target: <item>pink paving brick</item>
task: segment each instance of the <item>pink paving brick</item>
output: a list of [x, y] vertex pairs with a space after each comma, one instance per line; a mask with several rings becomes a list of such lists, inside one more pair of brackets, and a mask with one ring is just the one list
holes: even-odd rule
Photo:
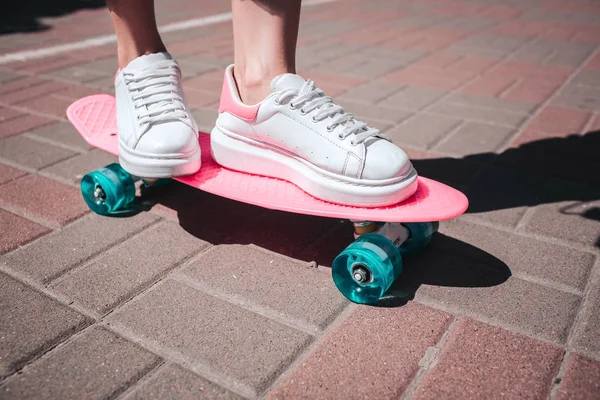
[[576, 354], [571, 354], [568, 359], [567, 370], [563, 378], [555, 400], [581, 400], [597, 398], [600, 393], [600, 362], [592, 360]]
[[53, 115], [59, 118], [66, 118], [66, 109], [73, 101], [71, 100], [50, 95], [51, 96], [46, 96], [38, 97], [22, 102], [18, 104], [20, 107], [24, 107], [35, 112]]
[[23, 115], [23, 116], [11, 119], [5, 122], [0, 121], [0, 139], [14, 135], [34, 129], [56, 121], [51, 119], [34, 115]]
[[556, 106], [547, 106], [538, 113], [526, 126], [526, 131], [536, 131], [542, 133], [548, 137], [564, 137], [574, 133], [581, 133], [585, 126], [592, 116], [590, 112]]
[[518, 80], [517, 78], [501, 76], [503, 77], [483, 77], [479, 78], [465, 87], [461, 89], [461, 92], [470, 94], [494, 97], [498, 97], [503, 92], [515, 84]]
[[452, 329], [449, 339], [442, 350], [437, 363], [426, 375], [416, 393], [416, 398], [423, 399], [458, 398], [462, 399], [509, 398], [545, 398], [549, 393], [551, 382], [558, 370], [563, 350], [555, 346], [476, 321], [462, 318]]
[[4, 206], [19, 210], [27, 215], [37, 218], [45, 220], [52, 224], [61, 226], [78, 218], [88, 212], [88, 209], [84, 202], [78, 189], [71, 187], [37, 175], [30, 175], [15, 180], [0, 186], [0, 204]]
[[8, 166], [3, 164], [0, 164], [0, 185], [4, 183], [9, 182], [17, 178], [26, 174], [25, 172]]
[[103, 91], [97, 88], [93, 88], [74, 84], [70, 84], [64, 89], [59, 91], [52, 94], [53, 97], [61, 98], [70, 100], [72, 102], [80, 98], [96, 94], [102, 93]]
[[503, 97], [508, 100], [521, 101], [535, 103], [542, 103], [548, 99], [562, 85], [559, 83], [525, 80], [527, 81], [521, 81], [507, 91]]
[[[21, 90], [27, 88], [33, 87], [42, 83], [46, 82], [46, 81], [36, 77], [22, 77], [24, 78], [12, 80], [7, 83], [0, 84], [0, 94], [5, 95], [5, 94]], [[5, 101], [3, 96], [1, 101]]]
[[346, 318], [335, 330], [325, 337], [302, 364], [269, 395], [270, 399], [299, 398], [354, 398], [397, 399], [411, 383], [419, 367], [419, 362], [427, 349], [437, 343], [451, 320], [451, 316], [447, 314], [413, 302], [399, 308], [382, 308], [360, 307]]
[[0, 107], [0, 123], [14, 118], [23, 115], [23, 113], [13, 109], [4, 107]]
[[0, 232], [0, 254], [4, 253], [29, 242], [34, 239], [50, 231], [48, 228], [8, 212], [0, 209]]
[[59, 82], [48, 81], [31, 87], [21, 89], [17, 91], [13, 91], [7, 94], [3, 95], [2, 100], [3, 102], [11, 104], [20, 103], [30, 99], [34, 99], [44, 95], [59, 91], [65, 88], [66, 84]]

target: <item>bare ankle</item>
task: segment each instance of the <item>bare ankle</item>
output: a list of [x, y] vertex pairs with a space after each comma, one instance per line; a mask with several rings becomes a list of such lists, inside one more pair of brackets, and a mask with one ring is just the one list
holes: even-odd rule
[[234, 77], [236, 81], [241, 100], [246, 104], [251, 105], [259, 103], [267, 97], [271, 92], [270, 86], [272, 79], [281, 74], [288, 73], [295, 73], [293, 69], [283, 66], [273, 69], [261, 67], [257, 67], [251, 68], [247, 66], [238, 68], [237, 65], [234, 69]]
[[120, 69], [126, 67], [130, 62], [139, 57], [143, 55], [147, 55], [166, 51], [165, 47], [161, 42], [159, 45], [153, 46], [147, 46], [144, 48], [139, 48], [122, 46], [118, 46], [118, 65]]

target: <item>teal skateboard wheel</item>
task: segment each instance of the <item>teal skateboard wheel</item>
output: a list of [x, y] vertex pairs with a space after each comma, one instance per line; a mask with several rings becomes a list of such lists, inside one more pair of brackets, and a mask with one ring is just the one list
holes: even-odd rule
[[351, 301], [361, 304], [372, 304], [381, 298], [402, 271], [402, 257], [397, 247], [388, 239], [380, 234], [369, 233], [360, 236], [336, 257], [332, 265], [332, 273], [334, 282], [341, 293]]
[[124, 170], [119, 164], [114, 163], [85, 175], [82, 180], [80, 185], [82, 194], [85, 201], [91, 210], [100, 215], [108, 215], [127, 210], [133, 202], [135, 198], [135, 189], [134, 180], [131, 175]]
[[412, 255], [424, 249], [429, 243], [433, 234], [439, 230], [439, 222], [427, 222], [423, 223], [403, 223], [402, 225], [406, 227], [410, 232], [410, 238], [402, 244], [399, 249], [400, 253], [404, 255]]

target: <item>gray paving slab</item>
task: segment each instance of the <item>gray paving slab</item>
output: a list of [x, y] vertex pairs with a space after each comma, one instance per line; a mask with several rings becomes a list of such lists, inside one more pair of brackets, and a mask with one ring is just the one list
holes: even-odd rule
[[[63, 305], [23, 283], [0, 272], [0, 339], [0, 380], [23, 368], [27, 362], [35, 358], [93, 322], [91, 319]], [[0, 386], [0, 397], [7, 392]]]
[[264, 317], [208, 295], [172, 280], [167, 280], [143, 296], [135, 299], [109, 317], [109, 321], [118, 328], [122, 327], [140, 339], [151, 341], [166, 351], [182, 354], [219, 376], [234, 380], [232, 385], [239, 385], [243, 389], [259, 393], [273, 380], [312, 339], [312, 337]]
[[118, 395], [158, 365], [160, 358], [104, 328], [93, 327], [24, 369], [23, 373], [15, 376], [0, 386], [0, 395], [17, 399], [98, 398], [110, 398]]
[[156, 216], [147, 213], [143, 213], [135, 217], [124, 219], [104, 217], [91, 215], [35, 242], [26, 247], [0, 258], [0, 263], [10, 269], [26, 275], [41, 283], [47, 283], [91, 257], [122, 241], [157, 220]]

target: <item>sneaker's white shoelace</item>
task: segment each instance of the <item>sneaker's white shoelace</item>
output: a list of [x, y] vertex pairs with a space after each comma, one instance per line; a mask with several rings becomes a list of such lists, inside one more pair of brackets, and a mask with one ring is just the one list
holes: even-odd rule
[[346, 113], [342, 107], [333, 103], [331, 98], [324, 95], [323, 91], [315, 86], [314, 81], [307, 80], [300, 90], [290, 89], [283, 91], [275, 101], [282, 103], [291, 98], [290, 105], [293, 109], [299, 109], [301, 113], [307, 114], [315, 110], [319, 110], [312, 116], [315, 122], [321, 121], [327, 118], [331, 118], [331, 122], [326, 129], [331, 132], [338, 126], [343, 126], [342, 130], [339, 134], [339, 138], [343, 140], [351, 135], [355, 135], [350, 144], [355, 145], [363, 143], [370, 138], [377, 137], [388, 140], [379, 130], [369, 127], [366, 123], [356, 120], [352, 114]]
[[142, 134], [148, 131], [156, 122], [173, 121], [180, 121], [193, 128], [185, 108], [184, 102], [180, 94], [177, 62], [171, 60], [165, 60], [155, 64], [153, 69], [138, 71], [124, 71], [124, 78], [135, 107], [138, 111], [138, 121], [142, 127]]

